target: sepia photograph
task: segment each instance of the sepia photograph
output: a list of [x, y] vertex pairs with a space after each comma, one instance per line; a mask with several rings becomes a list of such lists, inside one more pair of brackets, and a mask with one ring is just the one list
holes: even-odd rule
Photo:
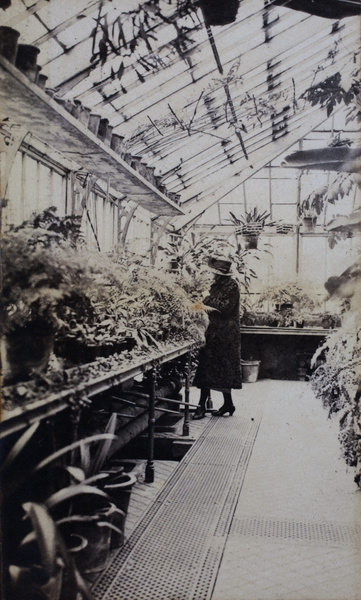
[[0, 597], [4, 600], [361, 600], [361, 0], [0, 0], [0, 283], [0, 393]]

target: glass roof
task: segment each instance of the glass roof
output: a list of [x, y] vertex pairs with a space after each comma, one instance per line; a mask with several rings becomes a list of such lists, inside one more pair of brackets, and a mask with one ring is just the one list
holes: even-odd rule
[[[127, 152], [141, 157], [161, 175], [168, 190], [178, 194], [186, 215], [177, 219], [179, 226], [186, 224], [218, 202], [231, 204], [245, 192], [244, 181], [251, 195], [252, 179], [257, 175], [257, 187], [266, 177], [264, 169], [267, 165], [280, 166], [284, 156], [302, 139], [317, 148], [330, 143], [337, 123], [319, 103], [314, 105], [302, 96], [307, 89], [340, 72], [344, 90], [350, 87], [360, 64], [360, 18], [356, 16], [336, 20], [316, 16], [287, 7], [287, 0], [283, 3], [266, 0], [241, 0], [235, 21], [222, 26], [206, 27], [203, 14], [197, 3], [189, 0], [151, 0], [143, 3], [135, 0], [12, 0], [9, 8], [1, 12], [0, 24], [20, 30], [19, 43], [34, 44], [40, 48], [38, 62], [48, 79], [47, 84], [59, 97], [79, 101], [93, 112], [109, 119], [113, 132], [125, 137]], [[347, 136], [357, 145], [359, 133], [354, 120], [348, 127]], [[283, 189], [293, 193], [282, 175]], [[345, 112], [339, 130], [345, 131]], [[320, 134], [322, 123], [326, 123], [325, 134]], [[332, 116], [342, 107], [336, 103]], [[291, 219], [291, 209], [284, 208], [285, 213]]]

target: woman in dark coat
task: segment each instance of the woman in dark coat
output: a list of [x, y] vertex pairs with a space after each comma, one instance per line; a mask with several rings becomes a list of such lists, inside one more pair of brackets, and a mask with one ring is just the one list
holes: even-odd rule
[[211, 389], [222, 391], [224, 398], [224, 405], [212, 415], [221, 416], [228, 413], [232, 416], [235, 410], [232, 399], [231, 389], [238, 389], [242, 387], [241, 371], [240, 342], [239, 289], [237, 282], [230, 277], [231, 261], [213, 256], [208, 263], [209, 267], [215, 274], [215, 278], [208, 295], [203, 302], [204, 306], [214, 308], [209, 313], [209, 323], [206, 333], [206, 342], [199, 355], [199, 362], [193, 382], [194, 386], [200, 388], [201, 392], [199, 404], [194, 414], [193, 419], [202, 419], [205, 415], [205, 404]]

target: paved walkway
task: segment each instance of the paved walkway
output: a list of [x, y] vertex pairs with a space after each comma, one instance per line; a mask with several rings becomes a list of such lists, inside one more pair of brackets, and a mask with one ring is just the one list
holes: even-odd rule
[[327, 419], [327, 412], [314, 397], [308, 384], [300, 382], [261, 381], [256, 384], [246, 384], [240, 402], [245, 411], [251, 411], [252, 403], [264, 405], [263, 416], [232, 523], [211, 600], [361, 600], [361, 494], [353, 481], [353, 470], [348, 469], [341, 455], [337, 438], [338, 424]]
[[[347, 468], [341, 456], [337, 436], [337, 424], [327, 420], [327, 413], [313, 396], [308, 383], [268, 380], [246, 385], [233, 396], [237, 409], [234, 417], [208, 418], [190, 426], [203, 429], [197, 442], [175, 469], [135, 528], [126, 545], [114, 558], [110, 566], [94, 587], [95, 598], [101, 600], [250, 600], [361, 600], [361, 495], [353, 481], [353, 472]], [[213, 393], [215, 409], [221, 404], [221, 394]]]

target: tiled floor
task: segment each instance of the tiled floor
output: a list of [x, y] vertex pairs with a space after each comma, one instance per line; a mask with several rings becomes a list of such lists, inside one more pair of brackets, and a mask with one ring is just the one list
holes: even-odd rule
[[[204, 420], [191, 423], [191, 434], [199, 440], [179, 464], [156, 463], [156, 482], [146, 488], [140, 482], [132, 501], [128, 522], [129, 541], [95, 589], [95, 599], [114, 600], [148, 599], [155, 600], [361, 600], [361, 495], [353, 481], [353, 473], [344, 463], [337, 438], [338, 424], [327, 419], [327, 413], [313, 395], [307, 383], [268, 380], [244, 385], [243, 390], [233, 393], [237, 409], [233, 417], [214, 418], [207, 416]], [[220, 407], [222, 395], [213, 391], [214, 408]], [[192, 402], [198, 398], [198, 390], [192, 390]]]
[[337, 424], [327, 419], [327, 413], [313, 396], [308, 384], [300, 382], [261, 381], [256, 384], [245, 385], [240, 397], [240, 404], [250, 411], [251, 403], [264, 403], [263, 417], [253, 450], [220, 566], [212, 600], [361, 600], [361, 494], [354, 483], [352, 470], [348, 470], [341, 455], [337, 435]]

